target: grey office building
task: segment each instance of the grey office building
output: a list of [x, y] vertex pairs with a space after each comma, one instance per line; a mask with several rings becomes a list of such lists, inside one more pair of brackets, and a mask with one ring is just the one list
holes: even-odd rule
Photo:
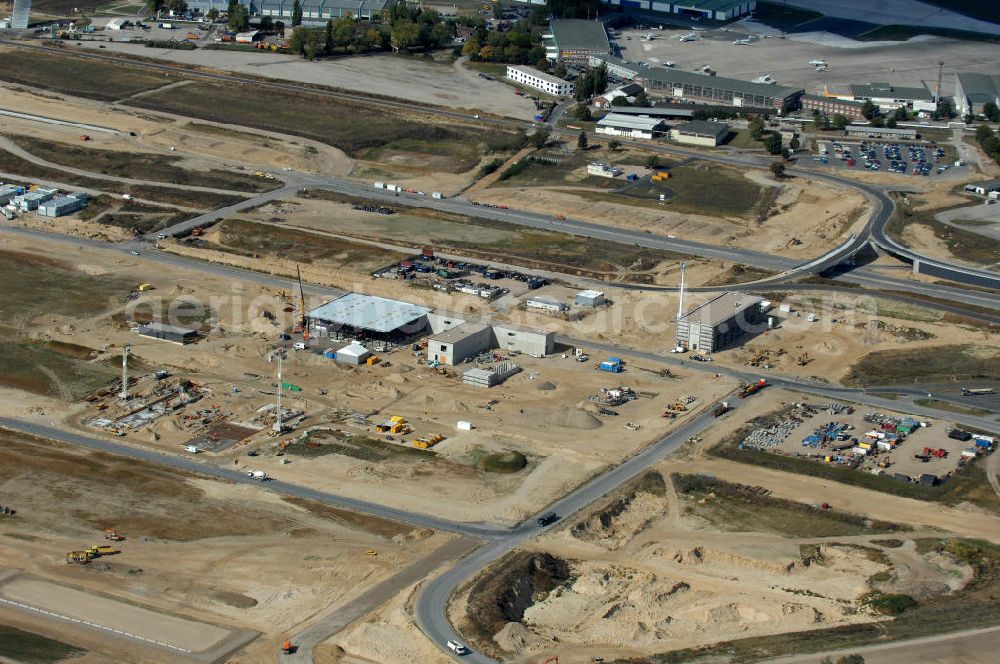
[[732, 292], [724, 292], [708, 302], [681, 316], [677, 322], [676, 344], [691, 351], [714, 352], [726, 348], [745, 335], [760, 331], [766, 320], [766, 311], [761, 305], [763, 298], [744, 293]]

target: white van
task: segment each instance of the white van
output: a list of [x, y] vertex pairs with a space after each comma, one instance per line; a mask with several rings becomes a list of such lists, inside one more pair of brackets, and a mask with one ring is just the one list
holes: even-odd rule
[[305, 343], [306, 342], [295, 342], [293, 345], [293, 349], [296, 350], [305, 350], [307, 347]]
[[447, 647], [456, 654], [460, 655], [464, 655], [470, 652], [468, 648], [463, 644], [457, 641], [453, 640], [449, 640], [447, 643]]

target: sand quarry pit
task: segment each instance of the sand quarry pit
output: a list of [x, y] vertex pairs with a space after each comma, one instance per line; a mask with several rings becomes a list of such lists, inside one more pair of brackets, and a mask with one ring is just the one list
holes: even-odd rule
[[[476, 644], [504, 660], [520, 664], [540, 661], [557, 647], [560, 656], [571, 662], [591, 661], [592, 656], [632, 658], [729, 640], [884, 620], [864, 600], [872, 590], [888, 593], [910, 593], [923, 599], [962, 589], [971, 577], [969, 567], [945, 556], [921, 553], [905, 533], [857, 536], [840, 521], [832, 518], [818, 537], [799, 539], [761, 530], [769, 517], [721, 526], [706, 518], [705, 501], [724, 509], [724, 500], [711, 494], [706, 498], [681, 493], [675, 476], [666, 474], [673, 462], [662, 462], [657, 469], [627, 485], [592, 510], [530, 545], [481, 577], [453, 603], [452, 616], [470, 634], [489, 635], [489, 641]], [[788, 509], [788, 502], [768, 503], [768, 509]], [[863, 518], [849, 527], [865, 529]]]
[[126, 637], [161, 643], [173, 648], [188, 652], [197, 652], [207, 650], [231, 635], [231, 631], [221, 627], [169, 615], [131, 603], [127, 603], [40, 580], [19, 577], [0, 586], [0, 595], [3, 599], [51, 612], [64, 619], [88, 621], [107, 630], [124, 632]]

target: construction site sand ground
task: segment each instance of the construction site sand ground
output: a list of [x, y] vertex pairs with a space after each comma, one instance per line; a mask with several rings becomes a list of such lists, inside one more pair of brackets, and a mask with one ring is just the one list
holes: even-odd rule
[[[712, 354], [714, 361], [735, 368], [746, 368], [749, 362], [766, 352], [759, 364], [763, 376], [775, 373], [839, 382], [849, 374], [851, 365], [869, 353], [878, 350], [933, 348], [940, 345], [968, 343], [989, 348], [997, 343], [997, 333], [987, 325], [979, 326], [969, 321], [957, 321], [947, 315], [910, 305], [875, 299], [831, 293], [820, 296], [783, 294], [772, 302], [774, 309], [768, 314], [775, 320], [775, 328], [747, 338], [741, 345]], [[793, 310], [788, 314], [778, 309], [785, 303]], [[799, 366], [798, 359], [804, 356], [807, 363]], [[812, 323], [808, 320], [810, 313], [817, 317]]]
[[[303, 391], [286, 393], [285, 407], [306, 412], [304, 427], [318, 424], [372, 436], [372, 425], [398, 414], [410, 420], [417, 434], [439, 433], [447, 437], [423, 462], [413, 462], [410, 455], [380, 464], [335, 454], [309, 459], [244, 456], [249, 449], [273, 450], [275, 441], [264, 434], [211, 458], [218, 464], [264, 470], [279, 478], [370, 500], [373, 486], [384, 504], [435, 513], [455, 520], [516, 522], [608, 465], [616, 463], [664, 434], [671, 426], [661, 416], [666, 405], [688, 394], [697, 398], [693, 410], [713, 403], [733, 387], [732, 382], [707, 374], [679, 371], [676, 378], [661, 378], [652, 362], [631, 363], [624, 375], [595, 371], [596, 360], [584, 364], [557, 355], [547, 358], [516, 357], [524, 370], [501, 387], [479, 392], [424, 367], [407, 347], [382, 355], [383, 365], [350, 369], [314, 353], [290, 353], [283, 378]], [[76, 264], [150, 282], [157, 288], [132, 304], [141, 313], [147, 300], [188, 298], [208, 302], [221, 294], [237, 293], [243, 305], [221, 303], [216, 314], [219, 327], [199, 343], [182, 347], [133, 335], [124, 323], [113, 323], [108, 317], [114, 309], [83, 319], [48, 314], [35, 319], [28, 332], [35, 339], [64, 339], [99, 351], [108, 343], [113, 353], [127, 342], [133, 344], [131, 358], [151, 369], [168, 369], [176, 380], [189, 379], [208, 395], [191, 410], [216, 406], [234, 422], [246, 421], [259, 408], [274, 401], [272, 376], [277, 368], [265, 358], [278, 340], [285, 303], [270, 290], [163, 266], [145, 275], [142, 260], [83, 249], [75, 258]], [[183, 455], [182, 445], [203, 430], [184, 419], [187, 410], [163, 417], [119, 441]], [[529, 457], [527, 469], [510, 475], [479, 474], [474, 464], [482, 454], [515, 449]], [[637, 400], [615, 408], [621, 415], [604, 417], [590, 399], [604, 387], [628, 386], [641, 394]], [[124, 414], [117, 405], [102, 413], [85, 404], [73, 406], [59, 418], [92, 436], [102, 431], [86, 424], [96, 418]], [[4, 400], [3, 412], [48, 421], [54, 413], [32, 414], [38, 398]], [[279, 318], [273, 322], [246, 308], [255, 299]], [[478, 428], [471, 432], [456, 432], [457, 420], [471, 420]], [[354, 426], [346, 414], [368, 414], [370, 424]], [[136, 390], [149, 390], [156, 383], [147, 378]], [[640, 426], [636, 432], [623, 429], [627, 421]], [[488, 410], [483, 406], [490, 400], [499, 401]]]
[[[829, 501], [837, 512], [862, 515], [911, 527], [909, 532], [815, 536], [780, 530], [790, 526], [777, 515], [754, 516], [752, 509], [736, 517], [726, 509], [726, 495], [680, 494], [668, 480], [664, 491], [654, 490], [655, 482], [629, 486], [524, 548], [529, 552], [550, 554], [569, 563], [569, 581], [533, 597], [519, 622], [510, 622], [492, 638], [505, 653], [505, 661], [528, 664], [558, 653], [560, 661], [581, 664], [594, 658], [640, 658], [661, 652], [730, 640], [881, 620], [885, 619], [864, 606], [863, 597], [872, 591], [907, 594], [920, 601], [962, 589], [972, 577], [972, 568], [945, 555], [920, 552], [914, 540], [955, 532], [967, 537], [1000, 539], [1000, 519], [968, 504], [930, 508], [923, 502], [836, 483], [708, 457], [704, 452], [753, 418], [807, 398], [789, 391], [767, 390], [746, 400], [734, 414], [724, 417], [711, 431], [653, 469], [666, 478], [676, 472], [763, 487], [778, 497], [809, 506]], [[466, 589], [453, 600], [450, 617], [470, 633], [476, 633], [465, 614], [470, 595]], [[948, 423], [934, 421], [925, 433], [941, 433]], [[822, 561], [807, 560], [815, 552]]]
[[[761, 222], [738, 218], [674, 212], [669, 206], [629, 205], [614, 201], [605, 201], [592, 195], [586, 198], [574, 193], [575, 189], [599, 195], [608, 190], [584, 187], [493, 187], [477, 195], [477, 200], [545, 214], [560, 213], [570, 217], [609, 226], [643, 231], [706, 243], [749, 248], [795, 258], [814, 256], [838, 244], [853, 226], [864, 223], [868, 209], [867, 201], [858, 193], [801, 178], [790, 178], [777, 182], [761, 171], [749, 171], [744, 175], [758, 186], [778, 189], [768, 218]], [[585, 176], [585, 166], [566, 176]], [[634, 166], [633, 170], [642, 175], [647, 172], [644, 166]], [[633, 161], [642, 162], [644, 158], [637, 155]]]
[[[703, 506], [669, 488], [664, 496], [639, 491], [624, 511], [605, 520], [587, 516], [532, 544], [528, 550], [548, 553], [569, 561], [573, 579], [526, 609], [522, 623], [509, 623], [495, 639], [510, 655], [506, 661], [526, 664], [558, 651], [560, 661], [583, 663], [594, 657], [639, 657], [721, 641], [880, 620], [877, 615], [863, 607], [862, 597], [875, 587], [885, 592], [908, 592], [924, 598], [962, 587], [971, 577], [971, 569], [952, 560], [919, 554], [906, 533], [899, 548], [877, 545], [888, 536], [792, 538], [755, 530], [760, 523], [721, 529], [697, 514]], [[822, 562], [809, 564], [800, 545], [815, 545]], [[676, 470], [676, 464], [665, 462], [657, 468], [663, 475]], [[891, 580], [876, 581], [881, 572]]]
[[[255, 630], [266, 635], [249, 646], [248, 662], [273, 656], [277, 643], [301, 624], [350, 601], [352, 597], [445, 542], [447, 537], [372, 518], [362, 519], [305, 503], [294, 504], [256, 488], [197, 478], [99, 453], [76, 450], [4, 433], [5, 462], [0, 472], [0, 486], [5, 502], [18, 510], [16, 517], [5, 518], [0, 548], [7, 569], [17, 569], [31, 576], [8, 579], [0, 588], [2, 597], [195, 651], [211, 649], [232, 630]], [[85, 566], [65, 564], [65, 552], [104, 542], [103, 527], [116, 527], [127, 539], [114, 544], [122, 553], [98, 559]], [[133, 654], [118, 661], [164, 661], [164, 651], [134, 638], [102, 638], [97, 645]], [[20, 620], [28, 620], [37, 631], [76, 642], [78, 637], [71, 624], [21, 611]], [[368, 549], [376, 549], [378, 556], [365, 555]]]

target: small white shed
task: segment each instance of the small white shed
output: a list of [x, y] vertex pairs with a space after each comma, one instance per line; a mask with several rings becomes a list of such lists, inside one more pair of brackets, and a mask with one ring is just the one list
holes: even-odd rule
[[359, 365], [364, 364], [371, 354], [369, 350], [357, 341], [353, 341], [352, 343], [345, 347], [338, 350], [335, 357], [336, 361], [348, 364]]

